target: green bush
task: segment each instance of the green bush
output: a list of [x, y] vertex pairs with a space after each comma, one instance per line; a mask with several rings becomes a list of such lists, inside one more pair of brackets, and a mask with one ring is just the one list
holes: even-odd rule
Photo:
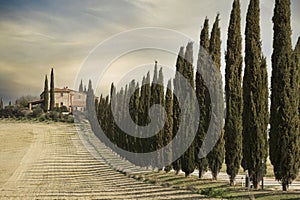
[[200, 194], [210, 197], [219, 197], [223, 198], [224, 196], [224, 191], [220, 189], [219, 190], [211, 188], [206, 188], [208, 189], [202, 189], [200, 192]]
[[39, 116], [43, 114], [43, 109], [39, 106], [33, 109], [33, 116], [34, 118], [38, 118]]

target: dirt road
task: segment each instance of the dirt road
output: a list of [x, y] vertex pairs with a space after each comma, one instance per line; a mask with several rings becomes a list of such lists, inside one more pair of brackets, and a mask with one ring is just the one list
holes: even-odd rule
[[[126, 168], [126, 164], [116, 164], [121, 161], [113, 157], [113, 153], [109, 153], [109, 157], [100, 154], [110, 151], [102, 147], [101, 143], [93, 144], [99, 147], [92, 147], [89, 141], [84, 141], [88, 136], [90, 140], [93, 136], [88, 130], [81, 135], [75, 130], [79, 127], [59, 123], [49, 124], [38, 123], [30, 125], [33, 135], [33, 139], [31, 144], [12, 176], [4, 184], [0, 185], [0, 199], [201, 199], [201, 196], [186, 190], [177, 190], [140, 182], [126, 176], [113, 169], [119, 167]], [[9, 122], [13, 129], [14, 123]], [[1, 121], [1, 126], [6, 122]], [[23, 126], [28, 128], [28, 123]], [[108, 161], [113, 163], [108, 165]]]

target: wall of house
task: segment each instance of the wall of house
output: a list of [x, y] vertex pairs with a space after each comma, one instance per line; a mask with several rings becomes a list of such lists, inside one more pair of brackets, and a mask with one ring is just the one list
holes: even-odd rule
[[66, 106], [68, 109], [70, 105], [70, 93], [68, 92], [56, 92], [54, 93], [55, 103], [55, 107], [59, 107]]

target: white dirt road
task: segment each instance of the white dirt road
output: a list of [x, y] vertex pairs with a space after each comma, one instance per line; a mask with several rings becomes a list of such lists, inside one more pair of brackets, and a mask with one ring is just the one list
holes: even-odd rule
[[[4, 184], [0, 185], [0, 199], [179, 199], [201, 199], [204, 197], [187, 190], [178, 190], [140, 182], [128, 177], [117, 171], [115, 169], [119, 168], [134, 171], [134, 167], [130, 168], [130, 164], [127, 164], [103, 146], [99, 141], [91, 145], [91, 141], [86, 141], [95, 139], [90, 130], [80, 127], [58, 123], [47, 124], [43, 123], [33, 123], [29, 125], [25, 123], [17, 123], [19, 127], [30, 127], [33, 135], [32, 142], [24, 156], [18, 164], [12, 175]], [[0, 121], [2, 127], [5, 125], [7, 131], [9, 127], [14, 128], [14, 123], [10, 122]], [[78, 133], [77, 129], [85, 129], [84, 133]], [[0, 160], [0, 168], [4, 165], [2, 160]], [[18, 130], [22, 133], [22, 128]]]

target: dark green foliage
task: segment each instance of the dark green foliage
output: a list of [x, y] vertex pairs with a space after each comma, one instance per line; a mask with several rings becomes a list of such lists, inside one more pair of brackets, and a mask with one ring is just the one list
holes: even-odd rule
[[[173, 122], [173, 104], [172, 91], [172, 87], [171, 80], [169, 80], [168, 83], [165, 100], [165, 105], [167, 117], [166, 118], [166, 123], [164, 128], [164, 132], [163, 145], [164, 146], [168, 145], [172, 140]], [[164, 156], [164, 159], [168, 161], [168, 163], [171, 163], [172, 157], [172, 147], [171, 145], [167, 152]], [[165, 167], [165, 171], [169, 172], [172, 168], [172, 166], [170, 165]]]
[[241, 152], [242, 154], [242, 93], [241, 82], [242, 64], [243, 60], [242, 55], [242, 46], [241, 27], [240, 23], [241, 19], [240, 14], [240, 4], [239, 0], [234, 0], [230, 18], [230, 22], [228, 32], [227, 49], [225, 59], [226, 59], [225, 80], [226, 106], [225, 133], [224, 132], [225, 144], [225, 161], [227, 168], [227, 173], [230, 178], [230, 184], [233, 185], [235, 180], [235, 178], [238, 173], [240, 166], [242, 157]]
[[89, 81], [87, 94], [86, 101], [86, 108], [88, 112], [89, 117], [90, 116], [94, 116], [93, 115], [95, 111], [94, 108], [95, 110], [94, 103], [95, 103], [94, 98], [95, 100], [94, 96], [94, 92], [92, 87], [92, 83], [90, 79]]
[[[153, 80], [151, 86], [151, 100], [150, 98], [151, 105], [158, 104], [162, 106], [163, 108], [164, 104], [164, 85], [163, 87], [164, 82], [162, 70], [162, 68], [161, 67], [158, 74], [157, 69], [157, 61], [155, 61], [154, 73]], [[158, 150], [163, 146], [163, 138], [164, 132], [165, 131], [161, 130], [155, 135], [152, 145], [151, 149], [154, 151], [154, 150]], [[155, 119], [162, 119], [164, 113], [162, 109], [155, 113]], [[160, 163], [164, 160], [163, 155], [160, 155], [158, 151], [157, 151], [158, 155], [157, 154], [157, 159], [158, 163]]]
[[[298, 73], [299, 79], [299, 90], [297, 91], [300, 91], [300, 37], [299, 37], [293, 53], [293, 56], [295, 60], [295, 62], [297, 66]], [[300, 113], [300, 98], [299, 100], [299, 115]]]
[[82, 79], [79, 86], [79, 92], [83, 92], [83, 84]]
[[254, 188], [257, 188], [258, 184], [262, 177], [262, 173], [266, 167], [265, 165], [268, 153], [268, 148], [267, 137], [268, 131], [267, 129], [269, 117], [268, 108], [268, 85], [266, 60], [262, 55], [260, 36], [260, 13], [259, 0], [251, 0], [248, 9], [246, 20], [246, 29], [245, 33], [246, 37], [245, 58], [245, 69], [243, 81], [243, 137], [243, 156], [242, 165], [244, 170], [248, 170], [248, 173], [253, 183]]
[[[180, 78], [179, 74], [182, 75], [184, 66], [184, 47], [181, 47], [179, 51], [176, 63], [176, 72], [179, 73], [175, 75], [174, 84], [173, 104], [173, 138], [176, 137], [177, 131], [178, 133], [179, 126], [181, 122], [181, 112], [178, 100], [176, 96], [177, 94], [179, 97], [180, 93]], [[179, 158], [172, 163], [173, 168], [176, 172], [177, 174], [181, 169], [181, 159]], [[174, 153], [175, 151], [177, 150], [175, 149], [180, 147], [180, 144], [176, 144], [172, 146]]]
[[[225, 152], [224, 151], [224, 137], [222, 129], [218, 130], [218, 126], [223, 127], [223, 118], [220, 119], [220, 116], [223, 116], [224, 108], [224, 104], [222, 90], [222, 82], [219, 78], [220, 69], [221, 65], [221, 35], [219, 25], [219, 15], [216, 16], [215, 22], [213, 26], [211, 34], [209, 52], [216, 67], [218, 71], [212, 70], [212, 74], [208, 75], [211, 82], [210, 84], [214, 86], [214, 88], [218, 94], [222, 94], [221, 98], [217, 99], [220, 101], [215, 105], [214, 113], [211, 113], [212, 117], [211, 120], [211, 124], [216, 132], [214, 133], [219, 136], [217, 142], [211, 152], [207, 155], [209, 167], [212, 173], [213, 179], [217, 180], [217, 176], [221, 169], [224, 161]], [[216, 131], [221, 131], [219, 133]]]
[[43, 104], [43, 108], [44, 112], [47, 112], [49, 107], [49, 94], [48, 83], [47, 74], [45, 77], [44, 90], [43, 97], [44, 101]]
[[274, 32], [273, 43], [272, 66], [271, 89], [271, 106], [269, 144], [270, 142], [270, 159], [274, 169], [275, 179], [281, 181], [283, 190], [287, 190], [289, 186], [298, 174], [300, 157], [299, 152], [299, 115], [298, 111], [299, 101], [299, 83], [298, 79], [299, 73], [295, 61], [292, 57], [291, 32], [290, 18], [291, 14], [290, 7], [290, 0], [276, 0], [273, 19], [273, 28]]
[[204, 67], [207, 63], [206, 57], [208, 53], [209, 49], [209, 20], [206, 18], [204, 22], [204, 26], [201, 31], [200, 38], [200, 47], [198, 55], [197, 66], [196, 79], [195, 77], [196, 93], [200, 112], [199, 125], [196, 137], [195, 138], [195, 158], [198, 170], [199, 170], [199, 178], [202, 178], [203, 174], [207, 171], [208, 165], [207, 157], [199, 158], [199, 151], [203, 143], [206, 133], [208, 129], [210, 118], [210, 102], [208, 90], [206, 86], [203, 78], [204, 72]]
[[[194, 84], [193, 59], [193, 43], [189, 42], [186, 47], [185, 55], [184, 60], [184, 66], [182, 74], [185, 79], [188, 80], [191, 85], [192, 88], [194, 88]], [[187, 176], [193, 172], [195, 168], [195, 142], [192, 142], [192, 143], [183, 155], [181, 161], [182, 165], [182, 169], [186, 176]], [[182, 123], [187, 127], [184, 127], [186, 140], [180, 142], [185, 143], [190, 136], [190, 134], [194, 132], [193, 127], [193, 126], [189, 125], [194, 123], [194, 117], [196, 116], [192, 116], [192, 113], [182, 113]], [[187, 92], [188, 90], [182, 87], [181, 88], [180, 88], [182, 91], [181, 95], [183, 95], [185, 99], [184, 104], [185, 107], [187, 108], [193, 105], [192, 102], [192, 95]], [[195, 110], [192, 107], [191, 110]]]
[[31, 101], [38, 99], [38, 97], [36, 97], [29, 95], [24, 95], [26, 96], [22, 96], [17, 99], [16, 99], [14, 107], [23, 108], [28, 108], [28, 103]]
[[55, 102], [54, 91], [54, 75], [53, 68], [51, 69], [51, 73], [50, 88], [50, 111], [53, 111], [54, 109]]
[[3, 108], [3, 101], [1, 97], [0, 102], [0, 110], [4, 109]]
[[33, 117], [36, 118], [40, 116], [43, 112], [43, 109], [39, 106], [37, 106], [37, 107], [33, 109]]

